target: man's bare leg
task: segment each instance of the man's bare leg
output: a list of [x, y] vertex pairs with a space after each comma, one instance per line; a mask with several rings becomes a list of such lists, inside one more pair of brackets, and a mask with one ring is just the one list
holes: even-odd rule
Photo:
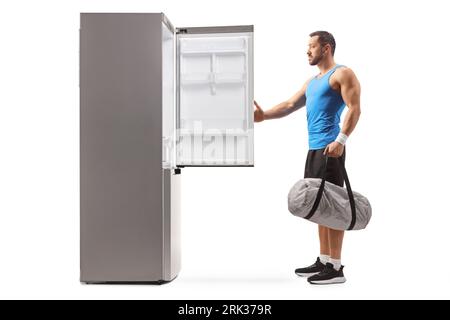
[[328, 230], [329, 250], [330, 255], [331, 259], [341, 260], [341, 254], [344, 235], [344, 231], [327, 228]]
[[[319, 273], [308, 277], [308, 282], [312, 284], [325, 284], [342, 283], [347, 282], [343, 272], [343, 267], [340, 260], [343, 240], [344, 235], [344, 231], [336, 230], [324, 227], [319, 227], [319, 234], [321, 241], [321, 252], [326, 252], [327, 248], [330, 255], [330, 258], [325, 269]], [[322, 245], [322, 241], [326, 239], [328, 237], [328, 247], [324, 242]], [[324, 235], [327, 230], [328, 236]], [[330, 263], [332, 266], [330, 269]]]
[[323, 255], [330, 256], [330, 251], [329, 232], [329, 228], [319, 225], [318, 231], [319, 229], [320, 248], [320, 254]]

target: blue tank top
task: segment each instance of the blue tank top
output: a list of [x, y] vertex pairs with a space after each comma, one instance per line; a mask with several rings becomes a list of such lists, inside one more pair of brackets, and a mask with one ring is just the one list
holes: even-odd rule
[[315, 150], [324, 148], [330, 143], [334, 141], [340, 132], [340, 117], [345, 106], [342, 96], [330, 87], [329, 80], [336, 69], [343, 65], [337, 65], [320, 78], [314, 77], [308, 84], [306, 92], [306, 104], [309, 144], [309, 150]]

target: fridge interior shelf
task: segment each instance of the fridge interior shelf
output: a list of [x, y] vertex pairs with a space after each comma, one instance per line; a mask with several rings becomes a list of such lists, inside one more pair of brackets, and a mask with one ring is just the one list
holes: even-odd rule
[[243, 50], [216, 50], [210, 49], [212, 50], [208, 50], [194, 51], [195, 50], [181, 52], [181, 56], [202, 56], [221, 55], [245, 55], [247, 51]]
[[183, 86], [200, 85], [204, 85], [206, 84], [210, 85], [233, 84], [241, 84], [246, 85], [246, 73], [218, 73], [212, 72], [210, 73], [201, 73], [181, 74], [181, 83]]
[[185, 132], [180, 132], [179, 135], [181, 137], [193, 136], [196, 137], [201, 136], [208, 137], [220, 135], [220, 136], [233, 137], [246, 137], [248, 136], [248, 132], [232, 132], [232, 133], [224, 131], [216, 132], [206, 132], [198, 133], [193, 131]]
[[193, 36], [186, 39], [182, 39], [180, 43], [180, 49], [181, 54], [188, 53], [204, 53], [241, 52], [245, 53], [248, 41], [247, 36], [243, 35], [236, 34], [232, 36], [223, 36], [216, 34], [207, 35], [207, 41], [205, 41], [205, 37], [201, 35], [197, 37]]
[[215, 159], [204, 159], [200, 160], [195, 160], [185, 161], [187, 162], [182, 161], [178, 164], [183, 165], [188, 165], [186, 166], [193, 165], [230, 165], [228, 166], [235, 165], [248, 165], [251, 163], [246, 159], [241, 159], [229, 161], [224, 160], [220, 161], [218, 161]]

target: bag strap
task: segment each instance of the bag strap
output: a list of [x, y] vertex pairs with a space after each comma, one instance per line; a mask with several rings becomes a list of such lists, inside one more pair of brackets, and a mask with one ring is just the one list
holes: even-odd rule
[[317, 209], [322, 197], [324, 190], [325, 184], [326, 172], [328, 161], [328, 156], [326, 156], [325, 161], [325, 163], [322, 170], [322, 180], [314, 203], [309, 213], [305, 218], [305, 219], [309, 219], [308, 220], [313, 217]]
[[343, 158], [339, 158], [338, 161], [340, 165], [342, 173], [343, 173], [345, 183], [349, 199], [352, 215], [352, 219], [350, 224], [347, 230], [351, 230], [355, 227], [356, 221], [356, 207], [353, 193], [351, 187], [350, 183], [344, 163], [342, 159]]
[[[356, 209], [354, 197], [344, 163], [341, 157], [338, 159], [340, 170], [343, 175], [348, 195], [352, 214], [352, 219], [350, 224], [347, 230], [352, 230], [356, 223]], [[328, 164], [328, 156], [326, 156], [324, 165], [322, 171], [322, 180], [314, 203], [309, 213], [304, 219], [309, 219], [313, 217], [318, 207], [324, 192], [326, 177], [326, 171]]]

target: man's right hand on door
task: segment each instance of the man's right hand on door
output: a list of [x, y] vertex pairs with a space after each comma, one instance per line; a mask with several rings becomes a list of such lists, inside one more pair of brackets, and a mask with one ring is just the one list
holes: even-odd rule
[[256, 108], [254, 111], [254, 122], [262, 122], [264, 119], [264, 112], [261, 107], [260, 107], [256, 101], [254, 101], [254, 104]]

